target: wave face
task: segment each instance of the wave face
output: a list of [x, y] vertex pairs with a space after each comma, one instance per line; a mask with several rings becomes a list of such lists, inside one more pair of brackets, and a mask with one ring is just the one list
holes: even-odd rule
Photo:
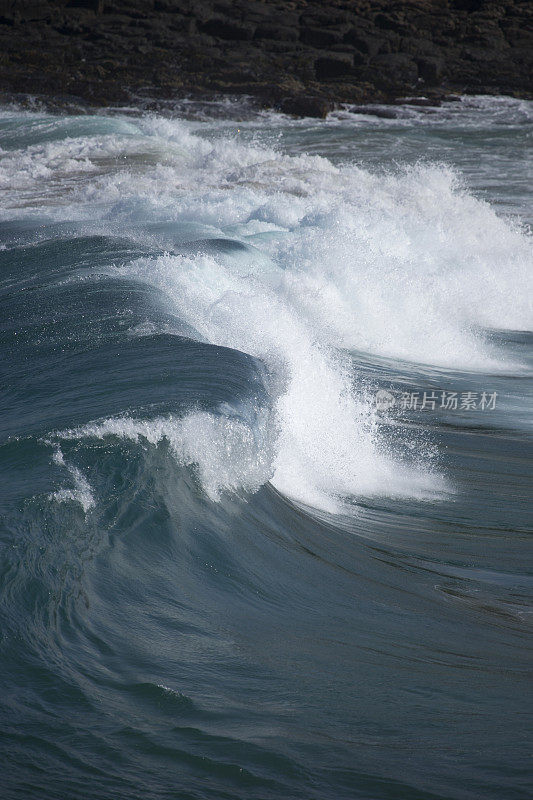
[[10, 774], [2, 779], [7, 798], [232, 798], [236, 800], [378, 798], [520, 798], [526, 790], [527, 739], [523, 705], [527, 667], [525, 643], [531, 621], [524, 553], [530, 532], [533, 276], [522, 158], [531, 126], [531, 103], [473, 97], [438, 109], [402, 108], [395, 119], [343, 110], [320, 122], [252, 112], [245, 106], [186, 105], [168, 116], [122, 111], [80, 116], [56, 116], [10, 108], [0, 111], [0, 255], [4, 383], [0, 453], [3, 486], [0, 578], [4, 691], [0, 703]]

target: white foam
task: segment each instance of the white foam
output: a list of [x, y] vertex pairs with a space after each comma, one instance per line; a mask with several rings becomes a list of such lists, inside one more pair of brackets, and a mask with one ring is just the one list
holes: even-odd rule
[[50, 494], [48, 499], [58, 502], [78, 502], [86, 513], [95, 506], [95, 501], [91, 486], [81, 471], [76, 466], [65, 461], [64, 456], [60, 448], [57, 445], [53, 457], [53, 462], [60, 466], [65, 467], [74, 483], [74, 487], [70, 489], [64, 488]]
[[[230, 412], [140, 421], [120, 418], [78, 431], [76, 435], [142, 437], [155, 444], [166, 439], [179, 462], [196, 465], [207, 494], [215, 500], [223, 490], [254, 489], [269, 479], [277, 489], [300, 502], [334, 511], [344, 499], [373, 495], [431, 497], [444, 486], [429, 464], [407, 467], [402, 454], [402, 443], [385, 440], [369, 400], [354, 391], [346, 349], [461, 369], [496, 369], [509, 366], [481, 329], [531, 329], [533, 317], [533, 281], [530, 237], [463, 190], [455, 175], [446, 167], [422, 165], [379, 175], [352, 165], [337, 167], [323, 157], [285, 155], [272, 148], [242, 141], [239, 135], [207, 138], [194, 133], [192, 124], [149, 116], [137, 123], [140, 133], [64, 139], [42, 150], [28, 148], [18, 173], [12, 158], [6, 162], [12, 189], [21, 181], [26, 207], [31, 202], [57, 219], [96, 219], [109, 232], [131, 230], [133, 235], [151, 241], [141, 226], [152, 221], [199, 224], [257, 247], [231, 254], [186, 256], [171, 254], [137, 260], [119, 274], [137, 278], [164, 293], [178, 317], [207, 341], [247, 352], [267, 364], [275, 379], [272, 388], [273, 409], [255, 429]], [[40, 168], [48, 169], [65, 191], [53, 200], [39, 184]], [[82, 177], [73, 183], [63, 180], [72, 163]]]
[[240, 265], [224, 264], [210, 255], [191, 258], [167, 255], [156, 259], [139, 259], [123, 272], [148, 282], [166, 294], [181, 318], [208, 341], [250, 353], [269, 366], [272, 376], [273, 412], [256, 414], [260, 420], [252, 427], [225, 409], [218, 414], [194, 413], [179, 419], [169, 417], [152, 420], [113, 418], [84, 428], [60, 433], [59, 437], [115, 436], [137, 440], [141, 437], [154, 445], [166, 439], [179, 463], [196, 465], [205, 490], [212, 499], [218, 499], [222, 491], [255, 490], [268, 480], [283, 494], [301, 503], [331, 512], [340, 511], [344, 500], [373, 495], [432, 497], [445, 486], [427, 459], [423, 469], [408, 466], [392, 450], [380, 434], [372, 402], [354, 393], [348, 360], [319, 343], [308, 323], [300, 316], [287, 297], [282, 271], [278, 270], [277, 284], [271, 269], [266, 283], [260, 275], [242, 275]]
[[204, 412], [192, 412], [181, 418], [170, 415], [149, 420], [135, 419], [128, 417], [112, 418], [79, 428], [59, 432], [57, 436], [62, 439], [101, 438], [111, 436], [134, 441], [145, 441], [155, 446], [163, 442], [167, 443], [174, 458], [182, 465], [194, 465], [206, 494], [214, 501], [219, 500], [222, 492], [255, 491], [270, 478], [272, 455], [266, 420], [253, 427], [242, 420], [222, 413], [218, 415]]
[[345, 170], [339, 181], [350, 184], [350, 196], [338, 192], [303, 218], [299, 229], [270, 249], [272, 256], [286, 265], [286, 286], [301, 313], [320, 327], [321, 336], [344, 347], [436, 365], [472, 369], [501, 368], [502, 359], [479, 328], [530, 329], [533, 321], [533, 278], [530, 240], [507, 222], [497, 217], [489, 206], [469, 196], [458, 187], [453, 174], [442, 168], [417, 167], [395, 176], [372, 176], [352, 168]]
[[[181, 223], [195, 222], [257, 244], [261, 251], [285, 270], [285, 292], [319, 337], [336, 345], [429, 364], [466, 369], [499, 369], [502, 359], [479, 329], [531, 329], [533, 317], [533, 278], [530, 237], [463, 190], [455, 175], [446, 167], [421, 165], [387, 174], [374, 174], [354, 166], [335, 167], [326, 159], [315, 156], [286, 156], [270, 148], [242, 142], [238, 136], [211, 140], [193, 134], [189, 123], [155, 117], [138, 120], [139, 136], [121, 134], [60, 140], [44, 147], [30, 146], [21, 161], [14, 153], [6, 155], [12, 193], [19, 180], [25, 187], [21, 200], [57, 218], [98, 219], [113, 232], [138, 222], [163, 219]], [[57, 176], [57, 192], [50, 192], [39, 178], [42, 169]], [[64, 176], [69, 168], [85, 170], [80, 180], [69, 183]]]

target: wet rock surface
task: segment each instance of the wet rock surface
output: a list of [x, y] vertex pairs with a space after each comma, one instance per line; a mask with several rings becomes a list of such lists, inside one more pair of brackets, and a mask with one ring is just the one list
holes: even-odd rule
[[56, 103], [78, 102], [100, 106], [137, 103], [146, 100], [248, 93], [261, 105], [279, 108], [287, 113], [322, 117], [337, 103], [394, 102], [405, 96], [426, 97], [437, 103], [449, 93], [493, 93], [532, 98], [533, 50], [533, 5], [525, 0], [411, 0], [407, 3], [382, 0], [333, 0], [327, 4], [311, 0], [93, 0], [0, 0], [0, 91], [4, 98], [22, 93], [53, 98]]

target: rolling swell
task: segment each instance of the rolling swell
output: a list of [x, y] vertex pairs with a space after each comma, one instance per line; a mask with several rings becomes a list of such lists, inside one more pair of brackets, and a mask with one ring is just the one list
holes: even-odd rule
[[[5, 111], [9, 136], [14, 115], [21, 127], [20, 139], [3, 139], [2, 286], [5, 391], [2, 397], [2, 720], [10, 773], [2, 778], [5, 797], [132, 798], [520, 798], [527, 787], [526, 691], [530, 577], [524, 566], [531, 473], [529, 240], [525, 230], [464, 190], [449, 168], [417, 165], [386, 174], [303, 154], [314, 133], [302, 128], [299, 156], [257, 142], [252, 123], [244, 141], [232, 130], [155, 117], [63, 119]], [[377, 386], [401, 390], [498, 391], [500, 400], [494, 412], [377, 413], [373, 398]]]

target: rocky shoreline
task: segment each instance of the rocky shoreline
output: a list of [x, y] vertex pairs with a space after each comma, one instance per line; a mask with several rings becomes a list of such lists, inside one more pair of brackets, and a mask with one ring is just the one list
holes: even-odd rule
[[395, 103], [408, 96], [415, 102], [437, 104], [454, 93], [503, 94], [532, 99], [533, 49], [533, 8], [527, 0], [421, 0], [333, 0], [327, 4], [316, 0], [31, 0], [0, 0], [0, 100], [32, 95], [62, 105], [111, 106], [194, 97], [207, 99], [219, 94], [250, 95], [259, 106], [276, 108], [291, 114], [322, 117], [337, 104]]

